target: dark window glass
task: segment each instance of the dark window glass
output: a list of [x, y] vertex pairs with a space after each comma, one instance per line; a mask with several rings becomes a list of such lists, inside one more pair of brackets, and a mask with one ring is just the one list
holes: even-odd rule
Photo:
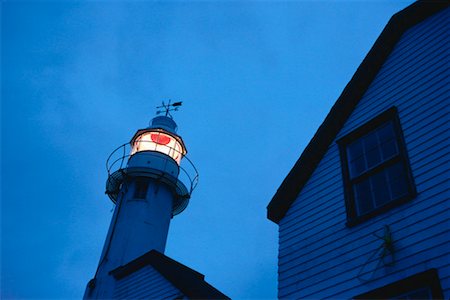
[[137, 180], [135, 186], [134, 196], [133, 197], [137, 199], [145, 199], [147, 195], [148, 186], [148, 182], [139, 180]]
[[393, 203], [412, 198], [414, 194], [414, 187], [411, 178], [405, 150], [402, 141], [400, 127], [395, 108], [384, 113], [339, 141], [341, 153], [346, 193], [347, 208], [349, 223], [355, 223], [368, 218], [388, 207]]
[[367, 163], [367, 167], [368, 169], [372, 168], [377, 165], [381, 162], [381, 155], [379, 145], [377, 139], [376, 131], [369, 134], [365, 137], [363, 138], [364, 142], [364, 145], [365, 155]]
[[364, 214], [370, 211], [374, 208], [371, 190], [370, 184], [370, 180], [365, 180], [360, 183], [356, 184], [355, 185], [355, 196], [357, 203], [358, 211], [360, 214]]
[[386, 172], [382, 171], [380, 171], [380, 172], [373, 175], [371, 179], [371, 183], [375, 202], [377, 207], [378, 207], [387, 203], [392, 199], [390, 196], [389, 190], [388, 188], [389, 186], [386, 174]]
[[397, 144], [395, 134], [392, 122], [389, 122], [387, 125], [383, 126], [377, 131], [380, 143], [381, 152], [382, 154], [383, 160], [386, 160], [392, 157], [398, 153], [397, 146]]
[[348, 154], [350, 165], [350, 172], [352, 177], [354, 177], [362, 173], [366, 168], [365, 160], [364, 155], [363, 148], [363, 144], [361, 140], [358, 140], [348, 146]]
[[408, 185], [406, 175], [406, 173], [404, 169], [404, 166], [399, 162], [390, 167], [386, 170], [388, 174], [389, 180], [390, 185], [389, 185], [391, 192], [391, 199], [395, 199], [404, 196], [409, 193], [408, 192]]
[[368, 173], [373, 169], [389, 160], [397, 151], [397, 142], [394, 135], [392, 121], [380, 126], [374, 130], [360, 138], [347, 147], [350, 158], [348, 164], [352, 174], [352, 179], [367, 174], [371, 175], [359, 182], [354, 184], [355, 199], [359, 216], [365, 214], [391, 201], [403, 196], [407, 193], [407, 185], [405, 179], [405, 173], [400, 162], [390, 166]]

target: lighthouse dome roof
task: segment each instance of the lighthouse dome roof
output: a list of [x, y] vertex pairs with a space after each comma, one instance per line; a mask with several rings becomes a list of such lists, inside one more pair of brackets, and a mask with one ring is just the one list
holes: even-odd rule
[[148, 128], [161, 128], [169, 132], [176, 134], [177, 129], [177, 125], [173, 119], [167, 116], [157, 116], [152, 119]]

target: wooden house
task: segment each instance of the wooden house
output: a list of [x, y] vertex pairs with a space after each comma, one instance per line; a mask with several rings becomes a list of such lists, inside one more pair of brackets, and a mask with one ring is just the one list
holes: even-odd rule
[[268, 206], [268, 218], [279, 225], [278, 298], [312, 299], [437, 299], [450, 297], [450, 224], [449, 159], [450, 145], [449, 110], [449, 80], [450, 10], [448, 1], [418, 1], [393, 16], [367, 55], [306, 148], [275, 194]]

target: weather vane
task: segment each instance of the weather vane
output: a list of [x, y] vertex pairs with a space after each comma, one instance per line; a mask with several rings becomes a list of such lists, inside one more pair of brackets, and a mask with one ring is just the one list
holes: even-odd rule
[[158, 109], [156, 113], [158, 115], [161, 113], [165, 113], [165, 116], [172, 118], [172, 115], [169, 113], [172, 111], [178, 111], [179, 108], [182, 104], [182, 102], [177, 102], [171, 103], [171, 100], [169, 99], [167, 104], [165, 104], [163, 100], [162, 105], [155, 107]]

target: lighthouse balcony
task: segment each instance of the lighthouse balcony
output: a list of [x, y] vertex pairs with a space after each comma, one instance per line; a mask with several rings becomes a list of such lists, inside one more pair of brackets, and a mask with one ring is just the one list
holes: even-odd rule
[[[184, 210], [188, 203], [190, 197], [198, 182], [198, 173], [192, 162], [177, 149], [166, 146], [163, 148], [159, 144], [153, 150], [150, 143], [141, 147], [141, 151], [136, 151], [136, 147], [131, 147], [130, 142], [119, 147], [111, 153], [106, 163], [108, 178], [106, 184], [106, 193], [115, 204], [118, 198], [119, 193], [127, 177], [131, 176], [136, 177], [146, 177], [153, 178], [170, 186], [174, 191], [176, 197], [173, 206], [172, 214], [175, 215]], [[184, 158], [177, 161], [172, 158], [174, 154]]]

